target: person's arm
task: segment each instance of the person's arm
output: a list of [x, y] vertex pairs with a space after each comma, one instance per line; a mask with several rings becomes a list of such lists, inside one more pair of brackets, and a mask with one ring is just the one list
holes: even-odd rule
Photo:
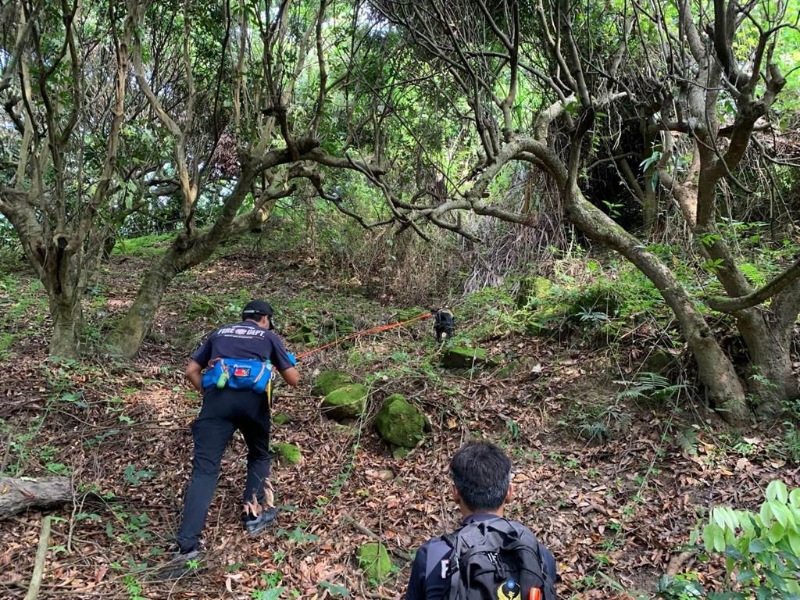
[[293, 367], [288, 368], [283, 370], [279, 370], [279, 372], [284, 381], [289, 385], [295, 387], [299, 384], [300, 380], [300, 375], [297, 369]]
[[294, 366], [297, 360], [290, 356], [279, 337], [271, 332], [269, 336], [271, 343], [271, 352], [269, 356], [270, 360], [285, 382], [292, 387], [296, 387], [300, 381], [300, 373]]
[[203, 390], [202, 385], [202, 365], [193, 359], [190, 359], [186, 368], [185, 375], [192, 385], [198, 392], [202, 393]]
[[417, 551], [413, 562], [406, 595], [404, 600], [426, 600], [426, 595], [425, 585], [426, 577], [426, 571], [427, 555], [426, 548], [423, 546]]

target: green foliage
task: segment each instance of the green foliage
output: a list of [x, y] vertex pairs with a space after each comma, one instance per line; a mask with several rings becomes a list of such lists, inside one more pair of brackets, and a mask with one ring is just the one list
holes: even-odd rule
[[789, 491], [783, 481], [775, 480], [768, 485], [765, 500], [758, 513], [724, 507], [717, 507], [711, 511], [710, 521], [703, 531], [703, 539], [707, 551], [725, 553], [727, 573], [736, 575], [737, 591], [743, 598], [754, 591], [758, 598], [800, 598], [800, 488]]
[[336, 597], [349, 598], [350, 595], [346, 587], [339, 585], [334, 584], [327, 581], [321, 581], [316, 585], [320, 588], [327, 591], [330, 597]]
[[11, 347], [15, 339], [14, 335], [10, 333], [2, 332], [0, 335], [0, 361], [7, 360], [13, 356], [11, 351]]
[[164, 233], [160, 234], [150, 234], [137, 237], [119, 239], [114, 247], [112, 254], [134, 256], [142, 258], [153, 258], [163, 254], [168, 244], [174, 237], [174, 233]]
[[707, 553], [724, 556], [728, 577], [723, 579], [723, 589], [720, 593], [707, 591], [692, 573], [672, 578], [663, 576], [658, 588], [659, 596], [672, 600], [687, 600], [695, 598], [746, 600], [746, 598], [792, 600], [800, 599], [800, 488], [789, 490], [783, 481], [774, 480], [767, 487], [764, 501], [758, 512], [719, 506], [711, 510], [708, 521], [701, 534]]
[[536, 335], [548, 335], [559, 330], [586, 333], [596, 332], [602, 334], [604, 343], [647, 320], [660, 320], [667, 316], [663, 299], [651, 282], [629, 265], [613, 266], [606, 272], [594, 261], [590, 261], [591, 266], [587, 275], [579, 282], [570, 276], [556, 274], [553, 285], [528, 298], [527, 303], [507, 318], [508, 328]]
[[673, 384], [665, 377], [656, 373], [648, 372], [640, 372], [635, 375], [633, 382], [618, 382], [627, 388], [617, 393], [617, 399], [651, 400], [658, 402], [663, 401], [686, 387], [682, 384]]

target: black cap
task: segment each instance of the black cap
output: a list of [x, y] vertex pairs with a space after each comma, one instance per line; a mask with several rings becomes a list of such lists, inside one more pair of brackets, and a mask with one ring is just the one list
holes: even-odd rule
[[270, 304], [261, 300], [252, 300], [244, 308], [242, 312], [244, 318], [258, 315], [261, 316], [265, 315], [271, 317], [273, 316], [273, 310]]

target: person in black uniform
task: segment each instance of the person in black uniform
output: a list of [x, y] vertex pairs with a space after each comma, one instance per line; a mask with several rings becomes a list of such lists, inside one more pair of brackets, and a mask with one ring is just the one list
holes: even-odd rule
[[269, 480], [271, 464], [269, 451], [271, 379], [275, 368], [288, 385], [297, 386], [301, 377], [294, 366], [294, 356], [287, 352], [278, 336], [272, 330], [273, 308], [263, 300], [253, 300], [244, 307], [241, 322], [219, 328], [192, 354], [186, 369], [186, 377], [203, 396], [203, 406], [192, 426], [194, 453], [192, 477], [186, 493], [182, 524], [177, 535], [178, 551], [168, 576], [178, 576], [186, 571], [184, 565], [199, 558], [199, 540], [216, 487], [223, 453], [235, 430], [241, 431], [248, 448], [247, 474], [243, 498], [244, 509], [242, 518], [244, 529], [252, 536], [258, 535], [275, 520], [276, 510], [272, 504], [272, 490]]
[[[510, 481], [511, 462], [502, 449], [493, 444], [484, 442], [470, 442], [457, 451], [450, 462], [450, 472], [453, 482], [453, 496], [463, 517], [462, 526], [471, 523], [503, 518], [505, 504], [512, 498], [513, 487]], [[421, 546], [415, 554], [405, 600], [443, 600], [449, 597], [451, 581], [447, 571], [453, 548], [441, 537], [434, 537]], [[553, 583], [558, 579], [556, 562], [551, 552], [539, 542], [537, 550], [541, 558], [542, 568]]]

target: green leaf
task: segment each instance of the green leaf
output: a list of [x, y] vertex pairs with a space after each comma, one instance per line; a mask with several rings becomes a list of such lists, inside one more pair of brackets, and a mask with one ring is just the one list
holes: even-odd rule
[[340, 596], [344, 598], [349, 598], [349, 593], [346, 587], [338, 585], [336, 585], [326, 581], [322, 581], [318, 583], [318, 586], [325, 590], [328, 590], [331, 596]]
[[266, 590], [258, 590], [253, 592], [252, 597], [255, 600], [279, 600], [280, 597], [284, 590], [283, 586], [270, 589]]
[[769, 500], [777, 500], [785, 504], [788, 499], [788, 490], [786, 484], [780, 480], [773, 480], [767, 487], [765, 496]]
[[749, 570], [743, 570], [736, 577], [737, 581], [741, 583], [745, 583], [751, 581], [756, 575], [755, 571]]
[[777, 521], [784, 528], [788, 528], [790, 525], [790, 521], [793, 521], [789, 512], [785, 505], [775, 500], [769, 501], [771, 510]]
[[800, 558], [800, 533], [793, 531], [789, 531], [787, 537], [788, 543], [796, 557]]
[[776, 544], [783, 538], [785, 532], [785, 528], [780, 523], [776, 522], [770, 529], [767, 537], [771, 543]]
[[759, 514], [761, 519], [761, 523], [765, 528], [769, 527], [772, 520], [772, 513], [769, 502], [764, 502], [761, 507]]
[[721, 532], [720, 527], [712, 522], [708, 524], [704, 527], [702, 536], [706, 550], [711, 551], [717, 551], [717, 544], [716, 540], [721, 537]]
[[770, 600], [773, 598], [774, 594], [772, 590], [768, 588], [764, 587], [760, 587], [756, 589], [756, 596], [757, 600]]
[[748, 549], [751, 554], [758, 554], [763, 552], [767, 550], [767, 545], [760, 539], [754, 539], [749, 543], [749, 547]]

